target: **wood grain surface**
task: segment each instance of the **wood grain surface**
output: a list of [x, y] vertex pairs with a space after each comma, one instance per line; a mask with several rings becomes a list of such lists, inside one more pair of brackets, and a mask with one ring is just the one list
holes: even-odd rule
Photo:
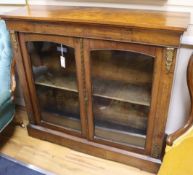
[[110, 8], [103, 8], [81, 7], [75, 7], [53, 6], [32, 6], [28, 7], [23, 7], [16, 10], [0, 16], [5, 19], [21, 19], [28, 20], [62, 22], [69, 22], [80, 23], [95, 24], [112, 25], [128, 27], [136, 27], [153, 29], [157, 29], [172, 30], [181, 33], [186, 30], [189, 20], [189, 14], [187, 13], [163, 12], [139, 10], [134, 10]]

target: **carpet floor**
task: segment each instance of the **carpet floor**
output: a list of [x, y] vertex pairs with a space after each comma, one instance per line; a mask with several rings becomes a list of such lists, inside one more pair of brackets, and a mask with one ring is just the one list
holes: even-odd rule
[[10, 158], [6, 156], [0, 155], [0, 175], [45, 175], [48, 173], [43, 173], [37, 170], [38, 169], [33, 166], [31, 165], [25, 165], [20, 162], [17, 161]]

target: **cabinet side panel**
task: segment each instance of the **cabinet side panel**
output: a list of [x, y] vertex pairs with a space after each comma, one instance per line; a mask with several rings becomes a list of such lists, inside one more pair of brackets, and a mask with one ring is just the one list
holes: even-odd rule
[[163, 150], [164, 145], [165, 129], [168, 113], [171, 91], [173, 79], [174, 70], [175, 66], [176, 54], [177, 49], [171, 48], [164, 48], [162, 49], [158, 49], [158, 57], [162, 58], [161, 67], [161, 71], [159, 85], [159, 90], [157, 98], [157, 103], [154, 123], [153, 140], [151, 152], [151, 156], [156, 158], [160, 158]]
[[24, 64], [22, 51], [21, 53], [21, 44], [18, 36], [20, 35], [14, 31], [10, 31], [11, 37], [12, 46], [13, 50], [13, 56], [15, 57], [17, 70], [19, 77], [19, 78], [21, 85], [24, 97], [26, 108], [28, 115], [30, 123], [36, 124], [34, 123], [36, 123], [33, 116], [33, 109], [32, 105], [30, 92], [29, 89], [29, 84], [27, 80], [26, 74], [26, 70]]

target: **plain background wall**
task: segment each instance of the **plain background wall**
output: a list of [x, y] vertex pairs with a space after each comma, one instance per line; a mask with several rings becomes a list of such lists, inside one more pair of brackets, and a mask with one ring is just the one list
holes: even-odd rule
[[[74, 0], [70, 1], [62, 0], [28, 0], [28, 4], [39, 5], [54, 5], [77, 6], [85, 6], [104, 7], [125, 8], [155, 10], [168, 11], [187, 12], [191, 13], [191, 17], [189, 26], [187, 31], [181, 39], [180, 49], [178, 50], [176, 67], [175, 70], [173, 86], [170, 104], [166, 129], [166, 133], [171, 133], [173, 132], [183, 125], [188, 115], [190, 108], [190, 100], [189, 93], [187, 88], [186, 79], [186, 72], [188, 61], [190, 56], [193, 52], [193, 0], [186, 0], [182, 1], [178, 0], [122, 0]], [[11, 6], [0, 6], [0, 13], [3, 13], [7, 11], [12, 10], [19, 7]], [[18, 92], [16, 96], [16, 102], [20, 104], [24, 104], [23, 100], [21, 96], [20, 88], [18, 88]], [[13, 3], [13, 0], [0, 0], [0, 4], [4, 2], [9, 3], [7, 2]], [[14, 3], [25, 3], [25, 0], [21, 0], [17, 1], [15, 0]]]

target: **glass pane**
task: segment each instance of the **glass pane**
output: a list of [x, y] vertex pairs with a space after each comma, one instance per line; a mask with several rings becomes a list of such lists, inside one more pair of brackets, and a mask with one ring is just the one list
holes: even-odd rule
[[[52, 124], [61, 126], [67, 128], [76, 130], [80, 130], [80, 117], [79, 100], [77, 84], [76, 77], [76, 73], [75, 52], [73, 48], [64, 45], [48, 42], [28, 42], [27, 45], [28, 52], [31, 60], [36, 89], [37, 95], [39, 101], [41, 113], [41, 119]], [[61, 55], [63, 56], [61, 59]]]
[[104, 140], [114, 142], [119, 144], [128, 145], [132, 145], [142, 147], [146, 146], [145, 145], [147, 127], [147, 123], [150, 106], [151, 98], [151, 91], [153, 71], [153, 58], [142, 54], [127, 51], [109, 50], [99, 50], [95, 51], [91, 51], [92, 80], [93, 88], [93, 107], [95, 130], [95, 137], [100, 138]]

